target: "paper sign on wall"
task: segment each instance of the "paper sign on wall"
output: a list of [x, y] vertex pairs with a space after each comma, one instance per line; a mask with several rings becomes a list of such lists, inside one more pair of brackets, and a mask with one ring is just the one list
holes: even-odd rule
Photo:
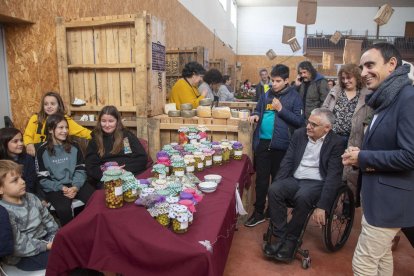
[[360, 60], [362, 44], [363, 40], [357, 40], [345, 39], [345, 44], [343, 56], [343, 64], [351, 64], [349, 63], [359, 64]]

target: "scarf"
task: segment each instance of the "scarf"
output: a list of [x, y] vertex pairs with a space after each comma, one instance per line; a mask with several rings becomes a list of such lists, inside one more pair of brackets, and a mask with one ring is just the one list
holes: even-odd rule
[[381, 111], [388, 107], [394, 100], [400, 92], [403, 87], [407, 85], [411, 85], [412, 81], [408, 78], [408, 74], [411, 68], [405, 64], [398, 67], [383, 81], [375, 92], [370, 95], [366, 96], [367, 105], [374, 109], [374, 113], [377, 114]]

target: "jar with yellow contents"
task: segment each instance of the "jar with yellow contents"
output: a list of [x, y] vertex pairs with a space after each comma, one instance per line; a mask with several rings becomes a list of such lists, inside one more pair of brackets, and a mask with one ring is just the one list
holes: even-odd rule
[[241, 160], [242, 158], [243, 151], [243, 147], [242, 143], [238, 142], [234, 142], [236, 143], [233, 143], [232, 147], [234, 151], [234, 160]]
[[214, 152], [215, 150], [213, 157], [213, 164], [216, 165], [221, 166], [223, 164], [223, 160], [222, 149], [220, 147], [216, 147], [215, 149], [214, 147]]
[[227, 142], [223, 142], [222, 141], [221, 146], [223, 153], [222, 152], [223, 158], [223, 162], [227, 162], [226, 163], [230, 161], [230, 143], [226, 141]]
[[196, 163], [195, 167], [198, 172], [200, 172], [204, 170], [204, 154], [201, 152], [194, 152], [195, 165]]
[[213, 150], [209, 148], [205, 148], [207, 149], [203, 149], [203, 153], [205, 157], [204, 162], [205, 160], [204, 165], [205, 163], [205, 168], [211, 168], [213, 164], [213, 160], [214, 150]]
[[138, 197], [138, 182], [134, 175], [130, 172], [128, 171], [124, 171], [124, 172], [121, 176], [121, 178], [123, 182], [122, 189], [123, 187], [123, 198], [125, 202], [134, 202]]
[[174, 204], [170, 206], [169, 216], [172, 221], [172, 230], [176, 233], [182, 234], [188, 231], [189, 221], [188, 210], [185, 206], [177, 204]]
[[105, 202], [107, 207], [110, 208], [119, 208], [123, 206], [123, 200], [122, 181], [121, 177], [122, 173], [122, 171], [117, 169], [113, 169], [109, 170], [106, 170], [103, 174], [101, 181], [105, 182], [104, 183], [105, 197]]

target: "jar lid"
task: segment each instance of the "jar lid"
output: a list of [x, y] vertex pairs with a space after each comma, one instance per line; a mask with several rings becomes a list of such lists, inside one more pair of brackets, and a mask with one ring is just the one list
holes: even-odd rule
[[111, 169], [109, 170], [105, 170], [107, 171], [103, 172], [103, 177], [102, 175], [101, 181], [104, 182], [116, 180], [120, 179], [122, 174], [122, 170], [116, 169]]

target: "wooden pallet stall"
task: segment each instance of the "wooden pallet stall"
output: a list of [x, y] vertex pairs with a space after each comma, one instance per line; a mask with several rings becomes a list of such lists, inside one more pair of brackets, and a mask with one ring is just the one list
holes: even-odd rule
[[[85, 114], [96, 114], [106, 105], [115, 105], [121, 112], [125, 112], [130, 119], [128, 125], [136, 125], [136, 117], [146, 117], [162, 114], [166, 96], [165, 47], [165, 23], [144, 11], [140, 14], [134, 14], [100, 17], [95, 17], [65, 20], [61, 17], [56, 18], [58, 68], [60, 92], [68, 109], [69, 114], [75, 117]], [[76, 98], [84, 100], [87, 104], [79, 107], [71, 105]], [[137, 127], [140, 137], [146, 137], [146, 128]]]
[[244, 146], [242, 151], [252, 159], [252, 143], [253, 127], [249, 122], [234, 118], [226, 119], [205, 118], [195, 117], [191, 118], [175, 117], [169, 117], [166, 115], [159, 115], [148, 119], [148, 133], [150, 138], [149, 149], [150, 155], [154, 158], [163, 145], [178, 141], [178, 129], [182, 126], [190, 126], [205, 125], [209, 130], [207, 131], [209, 141], [220, 141], [223, 139], [240, 141]]
[[168, 95], [175, 83], [182, 75], [182, 71], [186, 63], [193, 61], [200, 63], [207, 70], [209, 66], [208, 59], [208, 51], [205, 47], [199, 46], [192, 48], [186, 48], [182, 49], [178, 48], [174, 49], [168, 49], [166, 52], [166, 81], [167, 91]]
[[209, 69], [216, 69], [222, 73], [223, 75], [227, 74], [228, 70], [227, 61], [224, 59], [217, 59], [213, 60], [209, 60]]

